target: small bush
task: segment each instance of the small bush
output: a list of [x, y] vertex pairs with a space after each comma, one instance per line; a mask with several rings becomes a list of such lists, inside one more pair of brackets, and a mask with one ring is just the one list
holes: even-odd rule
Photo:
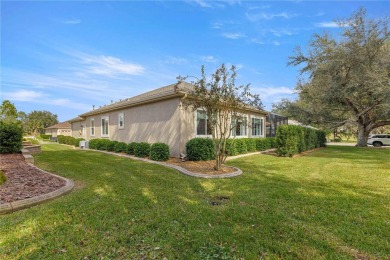
[[269, 139], [270, 147], [269, 149], [276, 148], [277, 148], [277, 141], [276, 137], [270, 137], [266, 139]]
[[247, 153], [247, 149], [246, 140], [244, 139], [236, 139], [234, 143], [238, 154], [243, 154]]
[[186, 147], [187, 159], [191, 161], [201, 161], [201, 160], [205, 161], [215, 159], [214, 147], [213, 140], [208, 138], [195, 138], [193, 139], [192, 139], [186, 143]]
[[123, 142], [117, 142], [115, 145], [114, 151], [118, 153], [125, 152], [127, 152], [127, 148], [128, 148], [127, 144]]
[[89, 147], [90, 149], [103, 150], [108, 150], [109, 147], [111, 143], [111, 141], [107, 139], [93, 139], [89, 141]]
[[167, 144], [163, 143], [156, 143], [152, 145], [150, 149], [150, 159], [156, 161], [165, 161], [169, 159], [170, 152], [169, 151], [169, 147]]
[[298, 145], [299, 139], [298, 141], [299, 135], [298, 131], [297, 129], [301, 126], [289, 125], [280, 125], [277, 129], [276, 133], [277, 143], [277, 154], [281, 156], [288, 156], [290, 157], [298, 153]]
[[126, 152], [131, 155], [135, 155], [134, 154], [135, 147], [137, 143], [136, 142], [132, 142], [127, 145], [127, 150]]
[[142, 143], [138, 143], [135, 145], [134, 154], [135, 156], [143, 158], [145, 157], [149, 157], [150, 153], [150, 144], [145, 142], [140, 142]]
[[17, 124], [15, 124], [0, 122], [0, 153], [19, 153], [22, 147], [23, 130], [21, 126]]
[[51, 138], [53, 136], [46, 134], [40, 134], [40, 136], [42, 139], [46, 139], [46, 140]]

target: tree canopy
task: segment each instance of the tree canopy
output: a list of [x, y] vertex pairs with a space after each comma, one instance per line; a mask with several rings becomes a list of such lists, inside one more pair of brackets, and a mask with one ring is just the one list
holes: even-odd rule
[[26, 125], [28, 132], [36, 134], [37, 133], [43, 131], [44, 128], [51, 126], [58, 123], [58, 119], [57, 115], [52, 113], [48, 111], [33, 111], [27, 115], [26, 120]]
[[365, 9], [360, 9], [349, 18], [337, 22], [342, 32], [336, 38], [327, 33], [313, 35], [305, 54], [299, 47], [294, 56], [290, 57], [289, 65], [300, 66], [301, 78], [296, 87], [299, 97], [297, 101], [291, 101], [285, 100], [275, 106], [275, 109], [308, 124], [315, 124], [330, 127], [335, 127], [350, 123], [355, 124], [358, 128], [358, 146], [366, 146], [369, 133], [374, 129], [386, 125], [390, 125], [390, 45], [389, 38], [390, 34], [388, 29], [389, 17], [378, 19], [367, 19]]

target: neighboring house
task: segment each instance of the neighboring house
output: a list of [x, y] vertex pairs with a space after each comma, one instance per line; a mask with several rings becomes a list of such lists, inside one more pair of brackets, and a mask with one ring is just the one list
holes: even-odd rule
[[57, 137], [58, 135], [71, 136], [72, 136], [71, 125], [72, 124], [68, 122], [64, 122], [62, 123], [56, 124], [52, 126], [45, 128], [45, 134], [50, 135], [53, 137]]
[[[187, 93], [192, 90], [193, 86], [184, 82], [179, 84], [174, 84], [153, 90], [149, 92], [95, 109], [80, 115], [79, 117], [69, 120], [72, 125], [72, 136], [76, 138], [80, 137], [89, 140], [96, 138], [105, 138], [122, 142], [146, 142], [151, 143], [162, 142], [168, 144], [170, 148], [171, 156], [179, 157], [180, 153], [185, 153], [185, 145], [191, 139], [197, 137], [210, 137], [211, 134], [208, 128], [206, 113], [200, 110], [196, 111], [185, 107], [183, 103], [187, 97]], [[239, 120], [233, 134], [239, 137], [265, 137], [265, 117], [267, 112], [253, 108], [244, 108], [243, 112], [251, 127], [249, 127]]]

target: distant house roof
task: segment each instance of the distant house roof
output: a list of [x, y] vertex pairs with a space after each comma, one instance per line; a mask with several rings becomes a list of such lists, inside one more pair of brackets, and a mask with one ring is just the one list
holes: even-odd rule
[[68, 122], [62, 122], [46, 128], [44, 129], [71, 129], [71, 124]]
[[309, 125], [305, 125], [295, 120], [289, 119], [288, 120], [288, 124], [291, 125], [297, 125], [302, 126], [307, 128], [318, 129], [314, 127]]
[[[98, 108], [82, 114], [78, 117], [69, 120], [69, 122], [75, 122], [84, 120], [88, 116], [99, 114], [107, 112], [121, 109], [139, 105], [172, 98], [177, 97], [183, 96], [187, 93], [193, 92], [194, 87], [192, 84], [185, 82], [181, 82], [166, 86], [144, 93], [137, 96], [118, 101], [109, 105], [103, 106]], [[258, 112], [259, 111], [265, 114], [269, 113], [252, 107], [247, 106], [244, 108]]]

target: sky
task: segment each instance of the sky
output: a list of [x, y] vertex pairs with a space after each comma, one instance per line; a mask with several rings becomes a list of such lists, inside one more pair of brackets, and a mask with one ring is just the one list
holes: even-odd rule
[[341, 31], [334, 21], [349, 17], [360, 7], [366, 8], [369, 19], [383, 17], [390, 13], [390, 1], [215, 1], [197, 0], [193, 1], [7, 1], [1, 1], [1, 80], [1, 101], [10, 100], [18, 110], [28, 113], [34, 110], [46, 110], [58, 115], [59, 121], [65, 121], [91, 110], [93, 105], [98, 107], [177, 82], [176, 76], [200, 76], [200, 67], [205, 65], [206, 74], [210, 74], [223, 63], [228, 66], [235, 65], [238, 73], [237, 84], [251, 84], [251, 92], [259, 94], [266, 110], [271, 110], [273, 105], [284, 98], [293, 99], [297, 97], [294, 90], [299, 74], [299, 68], [287, 65], [289, 56], [294, 55], [295, 48], [300, 46], [304, 52], [313, 34], [328, 32], [334, 36]]

